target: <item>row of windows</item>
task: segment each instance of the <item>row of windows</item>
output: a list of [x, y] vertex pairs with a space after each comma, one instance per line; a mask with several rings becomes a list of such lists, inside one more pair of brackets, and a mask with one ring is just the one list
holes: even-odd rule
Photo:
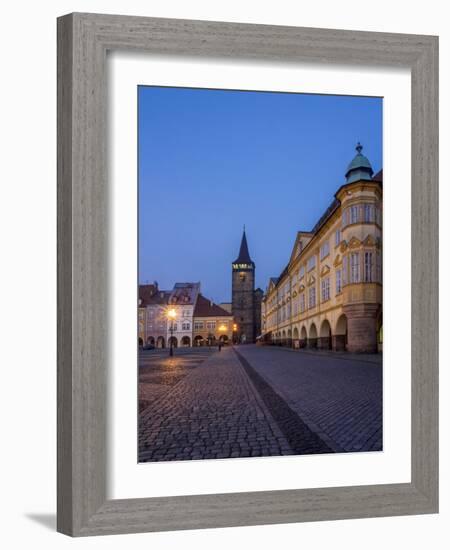
[[[362, 253], [358, 252], [351, 253], [349, 257], [344, 258], [343, 267], [335, 271], [335, 294], [338, 295], [342, 292], [343, 285], [347, 283], [347, 274], [349, 283], [358, 283], [363, 282], [368, 283], [382, 280], [381, 265], [381, 255], [371, 251], [367, 251]], [[331, 280], [329, 276], [321, 280], [321, 302], [331, 299]], [[301, 293], [298, 300], [292, 300], [292, 307], [294, 316], [305, 311], [305, 293]], [[283, 321], [290, 316], [291, 309], [289, 303], [277, 312], [278, 322]], [[308, 290], [308, 309], [312, 308], [316, 306], [316, 287], [314, 286]]]
[[[339, 269], [336, 270], [336, 293], [340, 293], [342, 289], [342, 285], [347, 283], [347, 261], [349, 264], [349, 277], [348, 282], [352, 283], [381, 281], [381, 256], [371, 251], [361, 253], [357, 252], [351, 253], [348, 257], [343, 259], [343, 270]], [[270, 303], [269, 306], [273, 307], [277, 301], [275, 296]], [[374, 263], [374, 257], [376, 257], [376, 266]], [[361, 260], [363, 261], [363, 265], [361, 264]]]
[[382, 278], [381, 267], [381, 256], [370, 251], [367, 251], [362, 253], [358, 252], [351, 253], [348, 258], [344, 258], [343, 266], [344, 280], [345, 285], [347, 281], [347, 263], [349, 266], [349, 272], [348, 283], [358, 283], [363, 282], [368, 283], [377, 281], [381, 282]]
[[[183, 322], [181, 325], [181, 330], [185, 331], [189, 331], [191, 326], [190, 323], [186, 322]], [[175, 323], [173, 325], [173, 331], [177, 331], [178, 329], [178, 325], [179, 324]]]
[[[195, 322], [194, 323], [194, 330], [203, 330], [205, 327], [205, 323], [201, 321], [197, 321]], [[216, 322], [214, 321], [207, 321], [206, 324], [206, 328], [209, 329], [215, 329], [216, 327]], [[220, 326], [225, 326], [228, 330], [228, 322], [224, 321], [226, 322], [220, 322]]]
[[[361, 222], [374, 223], [381, 225], [381, 210], [376, 204], [370, 203], [365, 203], [361, 204], [353, 205], [344, 209], [342, 217], [342, 227], [352, 224]], [[321, 245], [319, 256], [321, 261], [330, 254], [330, 244], [328, 240]], [[306, 271], [309, 272], [316, 267], [316, 257], [312, 256], [307, 260]], [[342, 235], [340, 229], [336, 229], [334, 237], [334, 244], [336, 248], [341, 242]], [[298, 277], [300, 281], [305, 275], [305, 266], [303, 265], [299, 268]], [[281, 291], [282, 297], [287, 292], [284, 287]], [[297, 279], [295, 274], [293, 280], [294, 285]], [[301, 252], [302, 248], [299, 243], [299, 252]]]
[[363, 204], [353, 205], [345, 209], [343, 213], [342, 222], [342, 226], [344, 227], [350, 224], [358, 223], [362, 222], [371, 223], [377, 223], [381, 226], [381, 211], [379, 207], [373, 204], [367, 204]]

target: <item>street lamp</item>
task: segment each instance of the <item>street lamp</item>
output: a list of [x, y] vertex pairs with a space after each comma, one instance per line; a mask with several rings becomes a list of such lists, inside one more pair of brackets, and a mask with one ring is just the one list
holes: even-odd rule
[[237, 334], [238, 326], [235, 322], [233, 325], [233, 343], [237, 343]]
[[170, 322], [170, 333], [169, 352], [169, 356], [173, 356], [173, 341], [174, 321], [177, 315], [176, 312], [177, 311], [173, 308], [172, 308], [167, 311], [167, 317]]

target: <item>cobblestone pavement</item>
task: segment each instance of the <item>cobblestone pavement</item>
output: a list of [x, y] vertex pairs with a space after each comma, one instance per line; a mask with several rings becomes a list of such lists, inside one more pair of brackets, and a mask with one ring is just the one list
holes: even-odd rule
[[359, 356], [354, 354], [336, 355], [331, 352], [297, 351], [282, 348], [247, 345], [235, 349], [301, 419], [333, 449], [338, 452], [382, 450], [382, 368], [380, 355]]
[[141, 411], [167, 392], [173, 386], [211, 355], [214, 350], [206, 347], [200, 348], [175, 348], [174, 357], [169, 357], [168, 349], [141, 350], [139, 354], [139, 410]]
[[141, 462], [149, 461], [186, 460], [193, 459], [286, 455], [294, 452], [245, 372], [231, 346], [211, 355], [174, 385], [148, 405], [140, 414], [139, 445], [139, 458]]

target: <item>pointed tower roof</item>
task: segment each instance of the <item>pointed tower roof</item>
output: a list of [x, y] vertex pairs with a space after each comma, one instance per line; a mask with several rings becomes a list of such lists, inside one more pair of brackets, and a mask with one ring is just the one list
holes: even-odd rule
[[356, 148], [357, 153], [351, 162], [348, 167], [345, 175], [346, 179], [346, 183], [352, 183], [361, 180], [372, 180], [373, 170], [369, 161], [365, 156], [361, 154], [363, 147], [358, 141]]
[[247, 241], [246, 237], [245, 226], [244, 227], [241, 243], [238, 258], [232, 263], [249, 263], [247, 264], [253, 263], [250, 257], [248, 247]]

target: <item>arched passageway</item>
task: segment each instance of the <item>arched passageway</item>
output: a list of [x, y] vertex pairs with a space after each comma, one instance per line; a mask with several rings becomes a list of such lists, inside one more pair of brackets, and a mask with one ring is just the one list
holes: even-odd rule
[[305, 326], [302, 326], [300, 333], [300, 346], [301, 348], [305, 348], [307, 345], [307, 331]]
[[319, 339], [318, 344], [319, 349], [329, 350], [332, 349], [332, 336], [330, 323], [325, 319], [322, 323], [320, 329], [320, 335]]
[[172, 336], [173, 337], [170, 337], [168, 341], [168, 345], [175, 348], [178, 346], [178, 341], [176, 337]]
[[382, 313], [379, 313], [377, 320], [376, 331], [377, 329], [377, 348], [380, 353], [382, 351], [383, 343], [383, 326]]
[[347, 348], [348, 333], [347, 324], [347, 318], [345, 314], [342, 314], [338, 319], [336, 325], [335, 332], [333, 338], [333, 349], [336, 351], [345, 351]]
[[203, 345], [204, 341], [203, 337], [200, 335], [196, 335], [194, 339], [194, 346], [198, 346], [196, 347]]
[[294, 327], [292, 335], [292, 344], [294, 348], [298, 348], [300, 347], [299, 342], [299, 332], [297, 327]]
[[156, 343], [156, 347], [159, 348], [164, 348], [165, 346], [165, 340], [163, 336], [159, 336], [157, 339]]
[[318, 338], [317, 329], [315, 323], [312, 323], [309, 330], [308, 339], [308, 348], [312, 349], [316, 349], [317, 348]]
[[189, 347], [190, 345], [190, 337], [188, 336], [183, 336], [181, 340], [181, 346], [184, 347]]
[[290, 347], [292, 347], [292, 330], [289, 328], [287, 332], [287, 338], [286, 345]]
[[143, 347], [143, 340], [140, 336], [138, 339], [138, 343], [139, 347]]
[[151, 345], [153, 346], [155, 345], [155, 341], [154, 337], [150, 336], [147, 339], [147, 345]]

